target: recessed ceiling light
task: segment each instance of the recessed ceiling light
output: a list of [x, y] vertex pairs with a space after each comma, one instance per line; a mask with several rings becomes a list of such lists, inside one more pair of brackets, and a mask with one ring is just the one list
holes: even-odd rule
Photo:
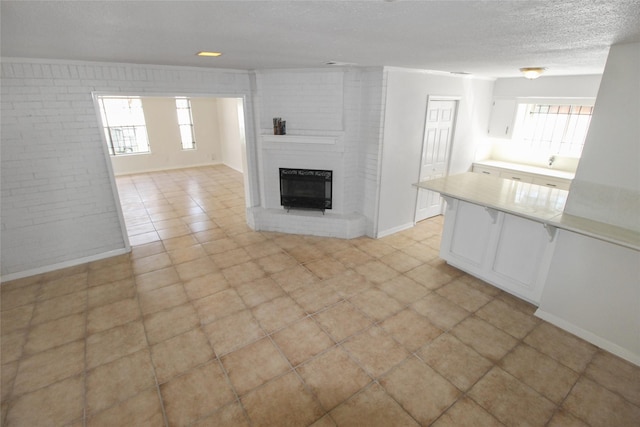
[[210, 57], [217, 57], [222, 55], [222, 53], [218, 52], [205, 51], [201, 51], [197, 53], [197, 56]]

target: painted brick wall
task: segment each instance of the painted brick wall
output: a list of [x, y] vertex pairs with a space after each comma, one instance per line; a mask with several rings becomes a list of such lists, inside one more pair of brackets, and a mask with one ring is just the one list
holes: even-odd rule
[[287, 130], [291, 133], [309, 131], [343, 131], [343, 70], [282, 70], [280, 71], [263, 71], [257, 74], [261, 99], [260, 112], [260, 128], [267, 133], [272, 132], [272, 119], [277, 116], [286, 121]]
[[[178, 94], [249, 95], [251, 90], [250, 75], [243, 71], [133, 65], [30, 60], [3, 58], [1, 68], [2, 97], [1, 114], [1, 247], [1, 273], [3, 277], [18, 276], [25, 272], [45, 271], [51, 267], [124, 249], [125, 245], [121, 232], [117, 208], [91, 92], [141, 94]], [[247, 145], [254, 145], [252, 108], [247, 108]]]
[[[280, 161], [292, 162], [297, 160], [299, 164], [287, 164], [286, 167], [301, 167], [315, 161], [333, 165], [334, 174], [340, 177], [339, 185], [334, 185], [334, 197], [340, 202], [331, 214], [344, 215], [347, 221], [363, 234], [373, 235], [378, 179], [378, 154], [381, 141], [382, 85], [383, 68], [362, 69], [314, 70], [272, 70], [257, 73], [256, 100], [259, 127], [262, 134], [272, 134], [272, 117], [281, 117], [287, 121], [287, 137], [296, 135], [330, 137], [337, 137], [340, 142], [340, 149], [330, 153], [324, 151], [312, 152], [314, 143], [302, 150], [293, 143], [289, 150], [282, 149], [281, 155], [264, 145], [258, 147], [261, 160], [261, 191], [265, 208], [278, 208], [279, 203], [274, 204], [280, 190], [275, 176], [277, 169], [274, 165]], [[323, 217], [311, 217], [302, 218], [308, 232], [321, 235], [335, 235], [331, 229], [336, 224]], [[287, 217], [275, 215], [259, 223], [274, 229], [285, 229], [277, 221], [293, 221], [292, 214]], [[367, 217], [364, 221], [355, 221], [353, 214]]]

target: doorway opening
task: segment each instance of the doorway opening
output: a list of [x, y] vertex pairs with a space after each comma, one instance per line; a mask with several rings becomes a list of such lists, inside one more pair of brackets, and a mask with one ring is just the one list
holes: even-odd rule
[[223, 221], [226, 226], [246, 227], [246, 212], [245, 174], [247, 170], [244, 101], [243, 97], [219, 97], [211, 95], [188, 95], [182, 94], [158, 96], [96, 93], [94, 99], [103, 130], [104, 151], [109, 163], [116, 197], [120, 203], [120, 213], [123, 232], [129, 247], [187, 235], [204, 240], [216, 237], [216, 230]]
[[[459, 97], [436, 97], [428, 96], [422, 151], [419, 170], [419, 182], [443, 177], [448, 174], [451, 150], [454, 135]], [[444, 203], [439, 193], [423, 189], [417, 189], [414, 223], [442, 214]]]

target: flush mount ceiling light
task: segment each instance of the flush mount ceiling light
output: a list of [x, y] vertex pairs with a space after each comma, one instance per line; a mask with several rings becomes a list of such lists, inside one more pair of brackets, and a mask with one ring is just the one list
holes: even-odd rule
[[535, 79], [541, 76], [541, 75], [546, 69], [547, 68], [539, 67], [527, 67], [523, 68], [520, 68], [520, 70], [523, 74], [525, 78], [530, 79]]
[[208, 57], [218, 57], [222, 55], [222, 53], [218, 52], [205, 51], [201, 51], [197, 53], [197, 56]]

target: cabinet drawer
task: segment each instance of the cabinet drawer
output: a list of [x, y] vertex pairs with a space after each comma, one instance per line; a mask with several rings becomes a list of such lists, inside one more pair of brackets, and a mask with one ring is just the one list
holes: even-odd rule
[[497, 169], [492, 168], [484, 166], [477, 165], [473, 165], [473, 167], [472, 171], [475, 173], [480, 173], [489, 175], [493, 175], [497, 177], [501, 176], [500, 175], [500, 171]]
[[514, 180], [528, 183], [532, 183], [534, 178], [530, 175], [523, 173], [506, 170], [499, 173], [501, 178], [510, 179]]
[[569, 190], [571, 182], [570, 180], [540, 176], [535, 176], [533, 182], [535, 184], [565, 190]]

